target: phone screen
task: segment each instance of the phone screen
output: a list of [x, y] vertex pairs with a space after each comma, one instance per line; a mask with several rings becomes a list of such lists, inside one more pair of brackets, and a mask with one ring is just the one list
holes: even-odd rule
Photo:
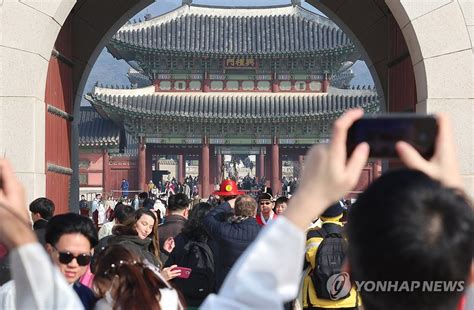
[[434, 116], [413, 114], [393, 114], [389, 115], [380, 115], [365, 117], [355, 122], [348, 131], [347, 146], [348, 157], [360, 142], [367, 142], [370, 147], [370, 157], [375, 158], [398, 158], [395, 148], [396, 141], [405, 141], [414, 147], [424, 158], [428, 159], [432, 157], [435, 149], [435, 142], [438, 130], [436, 120]]

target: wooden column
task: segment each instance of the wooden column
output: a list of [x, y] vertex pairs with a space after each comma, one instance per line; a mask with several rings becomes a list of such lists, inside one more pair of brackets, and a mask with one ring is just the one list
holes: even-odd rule
[[216, 162], [216, 183], [219, 184], [222, 182], [223, 178], [223, 169], [222, 165], [223, 163], [222, 156], [222, 155], [219, 150], [217, 153]]
[[200, 162], [201, 171], [201, 175], [199, 176], [200, 184], [200, 193], [202, 198], [206, 198], [208, 197], [210, 193], [209, 184], [209, 171], [209, 158], [210, 160], [209, 152], [209, 148], [208, 139], [204, 136], [202, 146]]
[[271, 186], [273, 193], [274, 196], [278, 194], [281, 190], [280, 168], [279, 147], [278, 143], [277, 142], [277, 138], [275, 137], [271, 146]]
[[143, 137], [139, 137], [138, 152], [138, 180], [137, 189], [146, 191], [146, 146], [145, 141]]
[[185, 171], [185, 164], [184, 155], [182, 154], [180, 154], [176, 157], [178, 157], [178, 182], [183, 183], [184, 183], [185, 176], [186, 172]]
[[217, 160], [217, 155], [215, 155], [213, 151], [210, 151], [210, 154], [209, 159], [210, 157], [209, 164], [209, 188], [210, 192], [214, 191], [214, 185], [216, 181], [217, 173], [217, 167], [215, 164]]
[[204, 78], [202, 87], [202, 91], [205, 92], [209, 92], [210, 90], [210, 82], [207, 70], [204, 74]]
[[327, 93], [328, 91], [329, 85], [330, 85], [328, 76], [329, 75], [325, 74], [324, 79], [322, 82], [322, 92]]
[[273, 73], [273, 78], [271, 82], [271, 88], [272, 92], [278, 92], [280, 91], [279, 86], [279, 80], [278, 82], [276, 73]]
[[110, 182], [110, 173], [109, 156], [108, 151], [107, 149], [103, 149], [103, 167], [102, 176], [103, 190], [104, 194], [108, 195], [111, 189]]
[[152, 180], [152, 173], [153, 173], [152, 169], [153, 159], [152, 160], [153, 154], [151, 149], [149, 149], [145, 148], [145, 182], [146, 182], [145, 186], [145, 190], [148, 191], [148, 187], [147, 185], [150, 180]]

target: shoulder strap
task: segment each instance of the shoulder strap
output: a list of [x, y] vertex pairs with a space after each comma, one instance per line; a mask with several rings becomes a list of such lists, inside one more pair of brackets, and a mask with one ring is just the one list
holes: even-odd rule
[[191, 248], [191, 246], [196, 246], [200, 248], [205, 252], [209, 259], [213, 270], [214, 272], [214, 263], [213, 254], [210, 248], [206, 243], [194, 241], [189, 241], [185, 246], [184, 248], [188, 253]]
[[317, 228], [319, 229], [315, 229], [308, 231], [307, 236], [307, 240], [311, 239], [312, 238], [324, 238], [325, 236], [325, 232], [322, 232], [322, 228]]
[[327, 225], [323, 225], [322, 231], [323, 229], [325, 233], [324, 237], [326, 237], [330, 235], [334, 235], [338, 237], [342, 237], [342, 227], [336, 224], [325, 224]]

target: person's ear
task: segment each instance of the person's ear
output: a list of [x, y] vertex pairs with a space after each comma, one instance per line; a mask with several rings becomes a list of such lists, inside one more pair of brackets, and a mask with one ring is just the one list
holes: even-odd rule
[[53, 250], [54, 252], [54, 247], [50, 244], [48, 242], [45, 246], [45, 248], [48, 254], [51, 255], [52, 255]]

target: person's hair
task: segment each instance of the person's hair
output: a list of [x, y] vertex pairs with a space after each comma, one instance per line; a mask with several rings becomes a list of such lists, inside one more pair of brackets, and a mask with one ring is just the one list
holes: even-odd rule
[[[150, 251], [155, 257], [159, 263], [160, 267], [162, 264], [160, 257], [160, 249], [159, 242], [158, 225], [158, 221], [155, 213], [149, 210], [143, 208], [139, 208], [141, 209], [136, 210], [132, 218], [124, 222], [124, 225], [118, 226], [116, 230], [113, 230], [113, 233], [118, 232], [121, 234], [137, 235], [136, 228], [136, 224], [143, 215], [147, 215], [153, 218], [154, 221], [153, 230], [150, 236], [152, 240], [150, 248]], [[128, 229], [128, 233], [123, 231], [122, 226], [126, 226]]]
[[168, 202], [168, 208], [170, 211], [174, 211], [183, 210], [190, 206], [190, 201], [187, 196], [183, 193], [177, 193], [179, 194], [172, 195], [169, 197]]
[[98, 242], [98, 235], [95, 227], [92, 221], [87, 217], [82, 216], [78, 214], [72, 213], [67, 213], [54, 216], [49, 220], [46, 228], [45, 237], [45, 242], [54, 246], [55, 246], [61, 237], [66, 234], [74, 234], [76, 233], [81, 234], [89, 240], [91, 248], [95, 247]]
[[151, 210], [149, 209], [154, 209], [155, 200], [154, 200], [150, 198], [146, 198], [143, 203], [143, 208], [146, 209]]
[[29, 208], [30, 212], [34, 213], [38, 213], [43, 219], [48, 220], [53, 216], [55, 209], [55, 205], [53, 201], [47, 198], [41, 197], [43, 198], [38, 198], [34, 200], [34, 201], [30, 203]]
[[100, 297], [104, 297], [108, 288], [110, 288], [114, 281], [118, 281], [117, 288], [113, 295], [114, 301], [113, 309], [161, 309], [160, 304], [161, 294], [159, 289], [167, 287], [163, 280], [159, 277], [150, 269], [145, 267], [138, 256], [128, 249], [118, 244], [114, 244], [106, 247], [97, 257], [97, 262], [94, 266], [93, 271], [94, 275], [94, 289]]
[[209, 236], [202, 222], [205, 215], [211, 210], [212, 206], [208, 203], [204, 202], [200, 202], [192, 208], [189, 215], [187, 220], [182, 230], [183, 235], [184, 235], [189, 239], [196, 241], [205, 242], [208, 240]]
[[139, 199], [143, 199], [143, 200], [147, 198], [148, 198], [148, 193], [146, 192], [142, 192], [138, 195]]
[[116, 222], [122, 224], [134, 216], [135, 211], [133, 207], [126, 205], [120, 202], [121, 203], [117, 203], [114, 210], [114, 214]]
[[258, 206], [256, 200], [252, 197], [248, 195], [242, 195], [237, 197], [234, 208], [236, 216], [240, 216], [255, 217]]
[[[372, 184], [359, 197], [349, 212], [347, 228], [349, 241], [348, 255], [352, 281], [431, 281], [464, 281], [464, 291], [468, 285], [466, 281], [469, 275], [474, 253], [474, 215], [468, 201], [460, 192], [445, 187], [418, 171], [404, 169], [384, 174]], [[373, 293], [362, 290], [361, 296], [366, 310], [381, 309], [455, 309], [463, 293], [462, 291], [440, 292], [433, 291], [429, 292], [420, 289], [412, 292], [381, 292]]]
[[231, 195], [229, 196], [220, 196], [220, 197], [223, 201], [227, 201], [226, 202], [237, 198], [239, 196], [235, 195]]
[[279, 197], [278, 200], [277, 198], [275, 202], [275, 206], [285, 203], [288, 203], [289, 199], [287, 197], [283, 196]]

